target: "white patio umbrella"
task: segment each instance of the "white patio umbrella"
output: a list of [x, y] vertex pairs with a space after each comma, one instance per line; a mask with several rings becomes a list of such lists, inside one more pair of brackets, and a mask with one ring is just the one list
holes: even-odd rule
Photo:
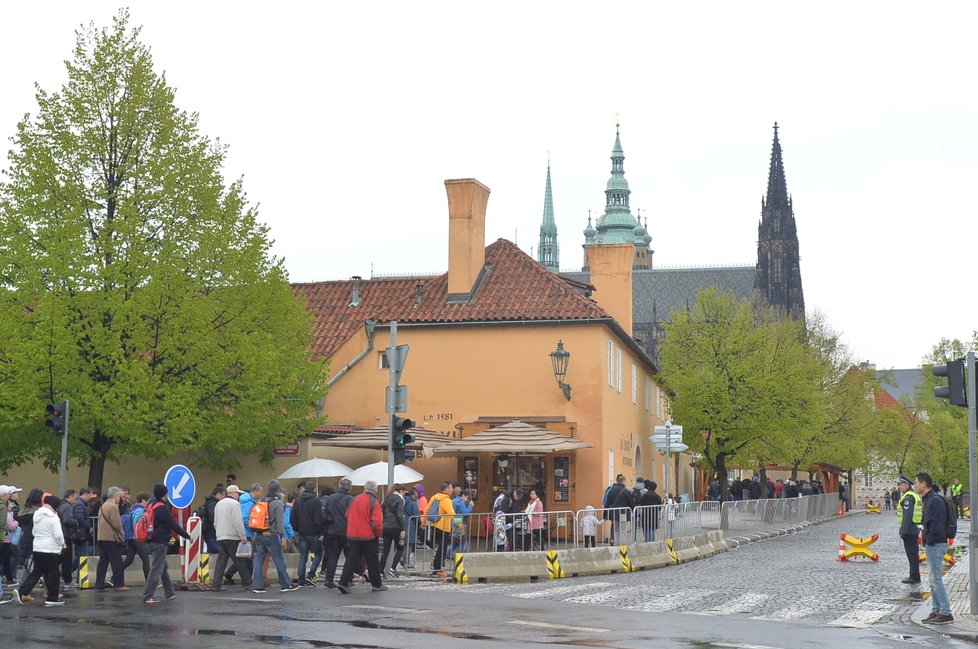
[[[345, 476], [356, 486], [363, 486], [366, 481], [374, 481], [379, 485], [386, 485], [388, 478], [388, 464], [384, 461], [381, 461], [360, 467]], [[394, 482], [400, 484], [412, 484], [423, 480], [422, 474], [405, 465], [394, 465]]]
[[318, 488], [318, 479], [328, 477], [339, 477], [349, 474], [353, 469], [340, 462], [331, 459], [319, 458], [314, 458], [299, 463], [291, 467], [277, 477], [278, 480], [290, 479], [315, 479]]

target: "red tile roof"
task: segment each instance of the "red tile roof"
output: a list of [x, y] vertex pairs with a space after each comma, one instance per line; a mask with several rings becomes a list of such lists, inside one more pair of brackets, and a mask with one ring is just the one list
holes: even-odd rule
[[[293, 289], [307, 299], [307, 306], [314, 314], [312, 350], [315, 356], [328, 358], [369, 319], [382, 324], [395, 319], [400, 323], [444, 323], [603, 319], [610, 319], [608, 313], [562, 278], [548, 270], [509, 241], [501, 239], [486, 247], [486, 261], [489, 265], [483, 282], [469, 304], [447, 304], [447, 273], [437, 276], [363, 279], [360, 285], [361, 300], [357, 306], [350, 306], [354, 280], [293, 284]], [[420, 302], [415, 304], [420, 283]]]

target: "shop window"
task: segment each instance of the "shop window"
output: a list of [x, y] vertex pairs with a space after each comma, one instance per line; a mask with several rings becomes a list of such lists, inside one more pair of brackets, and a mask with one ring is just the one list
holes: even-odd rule
[[508, 492], [514, 489], [523, 489], [524, 495], [519, 507], [525, 508], [529, 500], [529, 490], [535, 490], [542, 498], [547, 492], [546, 458], [537, 456], [510, 456], [500, 455], [493, 458], [493, 479], [492, 483], [493, 497], [502, 491]]

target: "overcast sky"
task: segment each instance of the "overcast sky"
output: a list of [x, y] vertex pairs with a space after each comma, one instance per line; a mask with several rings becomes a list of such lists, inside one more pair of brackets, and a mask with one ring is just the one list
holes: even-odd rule
[[[633, 209], [647, 216], [656, 266], [755, 264], [760, 199], [765, 192], [774, 120], [779, 122], [789, 192], [793, 194], [807, 309], [822, 311], [858, 357], [884, 367], [914, 367], [941, 337], [969, 338], [978, 325], [975, 198], [978, 169], [978, 86], [975, 73], [978, 3], [826, 2], [686, 2], [278, 3], [173, 1], [133, 4], [131, 15], [184, 110], [199, 112], [202, 132], [229, 145], [227, 177], [241, 176], [295, 282], [376, 274], [441, 273], [447, 268], [447, 205], [443, 179], [475, 177], [491, 188], [486, 239], [514, 238], [525, 251], [536, 250], [549, 151], [562, 269], [579, 270], [588, 211], [602, 214], [616, 114], [621, 115], [621, 135]], [[0, 135], [10, 137], [23, 114], [36, 112], [34, 84], [57, 91], [80, 23], [109, 24], [119, 3], [84, 0], [0, 4]]]

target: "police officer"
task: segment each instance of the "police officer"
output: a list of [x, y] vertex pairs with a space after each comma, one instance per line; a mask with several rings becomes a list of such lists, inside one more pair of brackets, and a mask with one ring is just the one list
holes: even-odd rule
[[950, 492], [952, 497], [952, 501], [954, 504], [959, 518], [963, 516], [963, 503], [962, 498], [963, 486], [961, 483], [960, 479], [956, 479], [953, 485], [951, 485]]
[[903, 541], [910, 568], [910, 576], [901, 581], [906, 584], [921, 584], [919, 565], [919, 547], [918, 543], [919, 527], [922, 521], [923, 509], [922, 499], [913, 488], [913, 483], [906, 477], [900, 476], [898, 486], [900, 494], [899, 503], [896, 509], [897, 520], [900, 525], [899, 533]]

